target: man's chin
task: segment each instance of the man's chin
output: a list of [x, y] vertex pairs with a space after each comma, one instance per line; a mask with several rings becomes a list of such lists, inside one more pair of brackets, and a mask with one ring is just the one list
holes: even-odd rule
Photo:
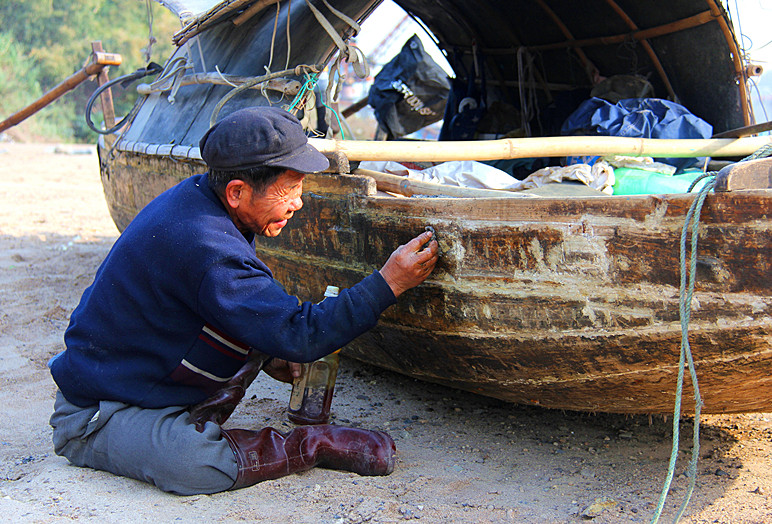
[[265, 237], [275, 237], [279, 235], [283, 229], [287, 224], [289, 219], [285, 219], [283, 220], [269, 223], [259, 234]]
[[269, 237], [275, 237], [279, 235], [282, 231], [285, 224], [286, 226], [286, 221], [282, 221], [283, 223], [282, 225], [278, 225], [281, 223], [275, 223], [270, 225], [264, 232], [264, 236]]

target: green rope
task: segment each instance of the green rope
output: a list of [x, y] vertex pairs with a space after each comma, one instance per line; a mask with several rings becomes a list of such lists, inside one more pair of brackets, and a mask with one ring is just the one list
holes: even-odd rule
[[271, 73], [258, 77], [252, 79], [231, 90], [218, 101], [210, 117], [210, 127], [216, 123], [220, 111], [226, 103], [238, 94], [247, 90], [260, 83], [276, 78], [292, 75], [299, 75], [301, 70], [316, 70], [316, 66], [300, 65], [295, 68]]
[[[305, 82], [298, 93], [293, 100], [288, 109], [291, 112], [303, 98], [306, 92], [314, 89], [318, 81], [318, 73], [314, 73], [313, 75], [306, 75], [306, 79]], [[345, 140], [342, 123], [337, 111], [332, 108], [322, 99], [322, 105], [330, 111], [336, 117], [342, 140]]]
[[306, 75], [305, 81], [303, 85], [295, 97], [287, 110], [289, 112], [291, 112], [303, 98], [308, 90], [313, 90], [316, 85], [318, 81], [318, 73], [314, 73], [313, 75]]
[[343, 127], [342, 123], [337, 111], [336, 111], [325, 103], [326, 102], [322, 101], [323, 106], [332, 112], [332, 113], [335, 117], [337, 121], [339, 130], [341, 135], [341, 140], [345, 140], [346, 139], [344, 134]]
[[[697, 246], [700, 213], [706, 197], [715, 185], [715, 178], [704, 185], [698, 196], [693, 202], [686, 216], [680, 239], [680, 264], [681, 274], [679, 304], [679, 309], [681, 324], [681, 344], [673, 422], [673, 442], [667, 475], [656, 510], [651, 522], [655, 523], [659, 521], [672, 481], [676, 464], [680, 438], [681, 404], [685, 366], [687, 361], [692, 382], [695, 401], [695, 412], [692, 455], [687, 475], [691, 479], [685, 498], [674, 521], [678, 521], [684, 512], [693, 492], [696, 481], [697, 469], [697, 462], [699, 455], [699, 423], [702, 404], [697, 378], [688, 338], [688, 328], [690, 320], [692, 299], [696, 280]], [[686, 239], [691, 224], [691, 253], [689, 267], [688, 290], [686, 273]]]
[[[708, 193], [715, 188], [717, 172], [707, 172], [693, 182], [687, 192], [692, 191], [699, 181], [705, 178], [711, 178], [701, 189], [697, 197], [692, 203], [686, 216], [680, 239], [680, 278], [679, 311], [681, 326], [681, 344], [673, 422], [673, 442], [667, 475], [651, 524], [655, 524], [659, 521], [673, 478], [679, 448], [681, 404], [685, 366], [688, 363], [695, 401], [695, 410], [691, 458], [687, 473], [689, 483], [685, 497], [674, 519], [674, 523], [678, 522], [684, 513], [693, 493], [696, 483], [699, 448], [700, 421], [701, 409], [703, 405], [688, 337], [688, 330], [691, 314], [691, 307], [696, 280], [697, 248], [699, 233], [699, 221], [702, 208]], [[772, 144], [767, 144], [740, 162], [772, 156]], [[691, 225], [691, 249], [688, 272], [688, 287], [686, 273], [686, 238]]]
[[772, 144], [766, 144], [760, 148], [752, 154], [741, 161], [751, 160], [768, 157], [768, 156], [772, 155]]
[[681, 238], [681, 274], [680, 297], [684, 296], [685, 275], [684, 275], [686, 244], [686, 225], [691, 219], [692, 225], [688, 290], [685, 299], [680, 300], [680, 311], [682, 334], [682, 353], [685, 353], [688, 362], [695, 403], [695, 412], [693, 426], [693, 443], [690, 463], [687, 475], [690, 480], [684, 500], [673, 522], [678, 522], [686, 509], [695, 488], [699, 453], [700, 416], [703, 403], [700, 393], [695, 367], [688, 338], [688, 329], [691, 316], [691, 308], [696, 279], [697, 253], [697, 248], [699, 233], [699, 221], [703, 205], [708, 193], [715, 187], [716, 182], [715, 175], [700, 191], [699, 195], [690, 208], [690, 215], [687, 219]]

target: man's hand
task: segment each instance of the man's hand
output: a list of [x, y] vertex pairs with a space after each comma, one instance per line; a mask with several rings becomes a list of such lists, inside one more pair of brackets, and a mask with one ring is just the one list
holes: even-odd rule
[[[400, 295], [405, 291], [419, 285], [430, 275], [435, 266], [438, 259], [438, 243], [433, 239], [429, 242], [432, 236], [431, 231], [426, 231], [406, 244], [398, 247], [391, 255], [386, 263], [380, 271], [381, 274], [388, 284], [396, 297]], [[426, 247], [421, 249], [428, 241], [429, 243]]]
[[287, 383], [293, 383], [295, 378], [301, 377], [301, 364], [288, 361], [276, 358], [273, 358], [263, 367], [263, 371], [274, 379]]

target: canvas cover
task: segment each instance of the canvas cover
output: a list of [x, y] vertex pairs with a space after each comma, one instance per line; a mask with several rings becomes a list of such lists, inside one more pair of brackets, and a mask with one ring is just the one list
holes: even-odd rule
[[200, 15], [221, 2], [217, 0], [155, 0], [156, 2], [165, 7], [175, 14], [181, 19], [186, 19]]

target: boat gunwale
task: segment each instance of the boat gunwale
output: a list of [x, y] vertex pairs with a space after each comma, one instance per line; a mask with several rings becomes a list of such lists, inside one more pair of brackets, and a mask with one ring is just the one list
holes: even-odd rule
[[[375, 192], [373, 179], [362, 175], [327, 172], [307, 175], [304, 191], [306, 198], [315, 195], [343, 196], [361, 199], [361, 208], [380, 207], [381, 212], [410, 213], [412, 208], [423, 216], [429, 214], [439, 217], [453, 214], [454, 219], [481, 220], [487, 211], [488, 221], [502, 213], [501, 220], [520, 219], [514, 215], [528, 213], [528, 222], [579, 223], [591, 217], [633, 219], [641, 221], [660, 212], [664, 218], [684, 217], [697, 193], [681, 193], [624, 195], [538, 196], [531, 198], [494, 197], [484, 196], [477, 197], [397, 196]], [[728, 191], [708, 194], [701, 220], [708, 223], [749, 223], [755, 220], [764, 220], [765, 214], [753, 213], [754, 209], [772, 208], [772, 188]], [[197, 147], [190, 146], [130, 143], [124, 141], [116, 144], [113, 153], [141, 156], [162, 161], [166, 159], [178, 165], [187, 162], [191, 164], [190, 175], [207, 170]], [[345, 192], [339, 187], [333, 192], [324, 186], [332, 185], [345, 187]], [[755, 200], [758, 205], [749, 210], [747, 203]], [[109, 155], [111, 150], [100, 140], [100, 145]], [[364, 178], [372, 183], [356, 182]], [[739, 199], [744, 206], [735, 205]], [[325, 178], [328, 183], [318, 183]]]

